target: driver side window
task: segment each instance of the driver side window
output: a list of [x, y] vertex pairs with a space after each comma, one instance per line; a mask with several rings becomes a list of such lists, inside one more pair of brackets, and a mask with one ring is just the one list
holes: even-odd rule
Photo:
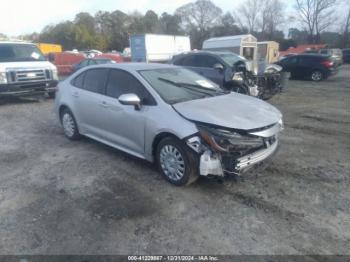
[[132, 93], [137, 95], [141, 100], [143, 105], [156, 105], [154, 98], [149, 93], [143, 85], [133, 76], [129, 73], [122, 70], [112, 69], [109, 74], [106, 90], [106, 95], [117, 99], [124, 94], [128, 94]]

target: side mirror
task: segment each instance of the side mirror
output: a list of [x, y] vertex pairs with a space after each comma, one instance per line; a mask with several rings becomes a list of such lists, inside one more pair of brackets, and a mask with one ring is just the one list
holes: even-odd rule
[[118, 99], [119, 102], [123, 105], [127, 105], [134, 106], [136, 111], [141, 109], [141, 101], [139, 97], [135, 94], [122, 94]]
[[222, 64], [218, 63], [214, 65], [213, 68], [221, 72], [224, 70], [224, 66]]

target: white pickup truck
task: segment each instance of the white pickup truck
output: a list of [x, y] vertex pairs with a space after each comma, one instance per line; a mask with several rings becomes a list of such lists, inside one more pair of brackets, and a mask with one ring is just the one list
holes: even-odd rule
[[47, 93], [50, 97], [54, 97], [56, 87], [58, 83], [58, 76], [56, 67], [47, 60], [35, 44], [19, 42], [8, 42], [0, 41], [0, 97], [7, 96], [32, 96], [41, 95]]

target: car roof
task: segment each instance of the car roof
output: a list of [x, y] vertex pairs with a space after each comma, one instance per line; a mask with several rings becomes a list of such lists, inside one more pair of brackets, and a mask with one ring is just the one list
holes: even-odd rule
[[226, 51], [215, 51], [203, 50], [199, 50], [197, 51], [193, 51], [182, 53], [176, 56], [192, 55], [193, 54], [209, 54], [216, 55], [229, 54], [238, 55], [232, 52]]
[[106, 67], [110, 68], [123, 69], [129, 71], [151, 70], [155, 69], [170, 68], [177, 68], [177, 66], [170, 65], [170, 64], [150, 63], [136, 63], [130, 62], [132, 63], [127, 62], [129, 63], [121, 63], [109, 64], [99, 65], [89, 68], [97, 68], [102, 67], [106, 68]]
[[113, 60], [111, 58], [97, 57], [93, 57], [95, 58], [90, 58], [88, 59], [95, 60]]
[[36, 44], [27, 42], [17, 41], [0, 41], [0, 44], [14, 44], [29, 45], [36, 46]]
[[323, 58], [328, 57], [327, 55], [323, 55], [318, 53], [305, 53], [301, 54], [298, 54], [294, 56], [303, 57], [312, 57]]

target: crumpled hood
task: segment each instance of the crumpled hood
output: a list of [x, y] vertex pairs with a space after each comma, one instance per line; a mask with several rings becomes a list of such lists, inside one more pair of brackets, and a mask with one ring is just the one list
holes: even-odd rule
[[52, 70], [56, 69], [56, 68], [53, 64], [48, 61], [28, 61], [24, 62], [0, 62], [0, 72], [4, 72], [9, 69], [18, 68], [34, 69], [39, 68], [51, 69]]
[[241, 130], [250, 130], [265, 127], [277, 123], [282, 117], [282, 113], [273, 106], [259, 99], [236, 93], [231, 93], [231, 94], [196, 100], [189, 101], [176, 104], [173, 105], [176, 111], [186, 118], [190, 120], [214, 125], [229, 128]]

